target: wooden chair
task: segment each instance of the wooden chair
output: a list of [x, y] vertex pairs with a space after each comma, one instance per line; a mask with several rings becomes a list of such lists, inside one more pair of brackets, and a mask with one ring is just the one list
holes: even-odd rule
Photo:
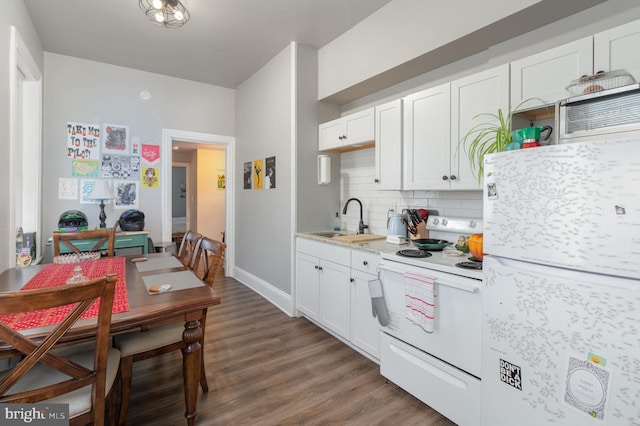
[[198, 242], [203, 236], [199, 233], [191, 231], [187, 231], [184, 235], [181, 242], [178, 252], [177, 257], [184, 265], [190, 267], [193, 262], [195, 256], [196, 250], [196, 246]]
[[[131, 386], [133, 363], [168, 353], [183, 348], [182, 334], [184, 330], [184, 322], [177, 322], [158, 327], [142, 333], [131, 333], [114, 337], [114, 343], [120, 349], [121, 357], [121, 387], [122, 385], [119, 425], [124, 425], [126, 421]], [[194, 250], [195, 256], [190, 268], [197, 274], [200, 270], [199, 264], [201, 258], [203, 263], [203, 280], [207, 285], [212, 286], [216, 271], [221, 261], [226, 244], [203, 237], [198, 239], [197, 246]], [[203, 392], [208, 392], [208, 385], [204, 365], [204, 356], [202, 356], [201, 363], [200, 384]], [[203, 333], [203, 339], [201, 343], [201, 350], [204, 351], [204, 338], [206, 319], [206, 314], [202, 321], [201, 326]]]
[[[53, 232], [54, 256], [60, 256], [60, 250], [61, 244], [63, 244], [75, 253], [91, 251], [98, 251], [99, 247], [106, 242], [108, 242], [107, 252], [109, 257], [113, 257], [115, 254], [115, 235], [116, 227], [104, 229], [70, 232]], [[89, 239], [98, 239], [97, 243], [89, 249], [86, 247], [79, 247], [73, 242], [76, 241], [88, 240]]]
[[226, 245], [226, 244], [216, 240], [211, 239], [207, 237], [203, 237], [197, 244], [194, 258], [190, 267], [197, 275], [201, 273], [200, 278], [211, 287], [215, 278], [215, 275], [222, 261]]
[[[76, 307], [56, 326], [43, 337], [30, 338], [0, 321], [1, 357], [24, 356], [14, 367], [0, 374], [0, 402], [5, 403], [69, 403], [70, 425], [87, 424], [103, 425], [105, 420], [105, 394], [115, 398], [114, 385], [117, 374], [120, 357], [119, 350], [111, 348], [109, 336], [115, 285], [118, 277], [114, 274], [76, 284], [63, 285], [44, 289], [0, 293], [0, 314], [12, 314], [28, 312], [76, 303]], [[100, 305], [95, 340], [88, 343], [55, 348], [56, 343], [64, 341], [70, 329], [91, 304], [100, 298]], [[115, 400], [111, 399], [109, 420], [115, 420]]]

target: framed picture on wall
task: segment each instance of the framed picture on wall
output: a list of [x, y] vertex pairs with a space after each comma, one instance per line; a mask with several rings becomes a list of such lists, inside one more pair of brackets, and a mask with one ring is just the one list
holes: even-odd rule
[[251, 182], [252, 184], [252, 163], [250, 162], [245, 162], [243, 165], [243, 183], [244, 181], [243, 188], [246, 189], [251, 189], [252, 187]]
[[271, 189], [276, 188], [276, 158], [277, 157], [273, 156], [265, 159], [265, 174], [264, 180], [266, 189]]
[[254, 174], [253, 185], [254, 189], [262, 189], [263, 187], [263, 172], [264, 174], [263, 165], [263, 161], [264, 160], [260, 159], [258, 160], [254, 160], [253, 164]]

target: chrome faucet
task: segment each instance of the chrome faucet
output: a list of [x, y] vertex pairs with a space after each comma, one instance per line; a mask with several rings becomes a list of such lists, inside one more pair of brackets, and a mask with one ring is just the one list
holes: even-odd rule
[[363, 207], [361, 201], [356, 198], [350, 198], [346, 203], [343, 209], [342, 213], [345, 214], [347, 213], [347, 208], [349, 204], [351, 201], [355, 201], [359, 203], [360, 207], [360, 217], [358, 234], [364, 234], [365, 229], [368, 228], [368, 225], [365, 225], [363, 221]]

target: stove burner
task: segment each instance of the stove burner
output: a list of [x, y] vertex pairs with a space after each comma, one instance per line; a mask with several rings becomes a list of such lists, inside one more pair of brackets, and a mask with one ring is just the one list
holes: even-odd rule
[[432, 256], [432, 255], [433, 254], [428, 251], [424, 250], [409, 249], [405, 249], [403, 250], [399, 250], [399, 251], [395, 253], [400, 256], [418, 258], [424, 258]]
[[460, 268], [474, 270], [482, 270], [482, 263], [478, 261], [468, 261], [470, 262], [464, 261], [466, 262], [460, 262], [455, 264], [455, 266]]
[[472, 256], [471, 256], [467, 259], [473, 262], [477, 262], [481, 263], [482, 261], [482, 259], [479, 259]]

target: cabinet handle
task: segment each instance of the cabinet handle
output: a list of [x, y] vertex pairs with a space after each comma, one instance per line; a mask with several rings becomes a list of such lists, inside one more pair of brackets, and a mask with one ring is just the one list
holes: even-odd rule
[[443, 180], [445, 181], [449, 179], [449, 177], [445, 175], [443, 175], [442, 177], [442, 181]]
[[354, 278], [350, 278], [350, 282], [352, 283], [356, 280]]
[[454, 175], [451, 175], [450, 178], [451, 180], [455, 180], [458, 178]]
[[320, 266], [316, 265], [313, 267], [317, 270], [320, 268], [318, 267]]
[[379, 179], [374, 179], [375, 184], [376, 183], [379, 183], [380, 182]]
[[320, 265], [318, 268], [318, 270], [322, 270], [323, 269]]
[[368, 265], [368, 261], [366, 260], [365, 260], [362, 262], [364, 266], [367, 266]]

